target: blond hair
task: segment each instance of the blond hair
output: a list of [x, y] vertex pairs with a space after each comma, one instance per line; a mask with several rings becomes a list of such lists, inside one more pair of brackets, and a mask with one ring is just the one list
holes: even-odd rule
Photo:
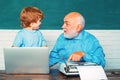
[[30, 7], [26, 7], [21, 11], [20, 16], [21, 24], [24, 28], [29, 27], [32, 22], [36, 22], [40, 19], [43, 19], [44, 16], [41, 10], [40, 10], [36, 7], [28, 6]]

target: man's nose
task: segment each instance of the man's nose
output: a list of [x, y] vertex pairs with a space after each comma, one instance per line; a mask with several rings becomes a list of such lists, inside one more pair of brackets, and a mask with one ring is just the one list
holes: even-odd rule
[[65, 28], [65, 24], [63, 24], [62, 27], [63, 30]]

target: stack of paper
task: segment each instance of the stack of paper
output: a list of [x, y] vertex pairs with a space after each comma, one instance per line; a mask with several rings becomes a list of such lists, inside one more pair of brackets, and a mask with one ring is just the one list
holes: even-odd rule
[[79, 72], [80, 78], [82, 80], [108, 80], [103, 68], [100, 66], [78, 66], [77, 68]]

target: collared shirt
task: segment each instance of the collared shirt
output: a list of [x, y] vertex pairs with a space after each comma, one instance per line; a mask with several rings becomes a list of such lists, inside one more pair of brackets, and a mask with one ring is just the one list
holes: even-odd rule
[[23, 29], [19, 31], [16, 36], [12, 46], [23, 47], [38, 47], [47, 46], [46, 41], [43, 36], [41, 32], [38, 30], [33, 30], [33, 31], [25, 29]]
[[55, 45], [53, 49], [51, 50], [49, 60], [50, 58], [49, 65], [51, 66], [59, 62], [63, 62], [63, 60], [67, 60], [72, 53], [75, 52], [81, 51], [85, 53], [84, 57], [81, 57], [83, 58], [79, 61], [84, 62], [91, 62], [95, 63], [104, 67], [105, 65], [105, 61], [104, 56], [105, 56], [102, 48], [100, 44], [99, 45], [99, 41], [96, 38], [96, 37], [89, 33], [84, 30], [82, 30], [79, 34], [79, 35], [71, 39], [69, 39], [65, 38], [63, 33], [61, 34], [57, 40]]

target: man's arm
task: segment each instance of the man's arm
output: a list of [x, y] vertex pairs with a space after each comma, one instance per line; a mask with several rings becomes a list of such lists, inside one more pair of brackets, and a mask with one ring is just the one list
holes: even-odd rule
[[104, 67], [105, 65], [105, 61], [104, 57], [105, 57], [103, 50], [101, 46], [97, 40], [95, 40], [95, 43], [93, 40], [93, 45], [92, 43], [90, 47], [89, 45], [89, 49], [90, 50], [86, 51], [85, 52], [84, 58], [83, 56], [84, 61], [88, 62], [92, 62], [102, 66]]
[[49, 65], [50, 67], [54, 65], [58, 62], [60, 61], [58, 60], [60, 60], [58, 55], [57, 52], [54, 51], [54, 48], [53, 51], [50, 52], [49, 61]]
[[59, 50], [58, 47], [60, 44], [61, 43], [60, 36], [59, 37], [56, 42], [54, 46], [54, 47], [50, 53], [49, 60], [49, 65], [50, 67], [54, 65], [60, 61], [59, 51], [57, 50]]
[[[86, 46], [90, 47], [88, 48], [84, 48], [84, 51], [76, 52], [72, 53], [68, 59], [68, 61], [72, 60], [73, 61], [79, 61], [83, 58], [84, 61], [87, 62], [91, 62], [95, 63], [99, 65], [102, 65], [104, 68], [105, 64], [105, 61], [104, 56], [105, 56], [103, 52], [103, 50], [98, 41], [94, 41], [96, 42], [93, 42], [93, 44], [91, 43]], [[91, 45], [91, 46], [87, 46], [89, 45]]]

